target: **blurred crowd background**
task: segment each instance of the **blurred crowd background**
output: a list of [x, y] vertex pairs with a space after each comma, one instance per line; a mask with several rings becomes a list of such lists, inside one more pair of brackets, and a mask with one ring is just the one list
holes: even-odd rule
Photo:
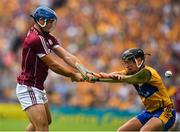
[[[119, 57], [122, 52], [128, 48], [137, 47], [141, 48], [146, 52], [152, 54], [146, 58], [146, 63], [156, 69], [162, 77], [169, 91], [169, 94], [172, 96], [180, 85], [180, 0], [94, 0], [1, 0], [0, 3], [0, 102], [18, 102], [15, 94], [16, 82], [16, 78], [19, 73], [21, 66], [21, 46], [24, 38], [29, 28], [33, 24], [33, 20], [29, 16], [38, 5], [46, 5], [55, 10], [58, 15], [58, 20], [56, 29], [53, 33], [60, 42], [63, 47], [78, 57], [86, 67], [95, 72], [110, 72], [120, 70], [122, 69]], [[65, 106], [65, 105], [85, 108], [90, 107], [113, 108], [117, 108], [121, 110], [127, 110], [138, 111], [143, 107], [135, 90], [131, 85], [123, 84], [93, 83], [88, 83], [84, 82], [80, 83], [71, 82], [68, 78], [62, 77], [49, 70], [49, 75], [46, 81], [46, 89], [48, 93], [50, 103], [55, 106]], [[172, 78], [169, 79], [165, 78], [164, 73], [166, 70], [170, 70], [174, 73]], [[58, 60], [62, 63], [62, 60]]]

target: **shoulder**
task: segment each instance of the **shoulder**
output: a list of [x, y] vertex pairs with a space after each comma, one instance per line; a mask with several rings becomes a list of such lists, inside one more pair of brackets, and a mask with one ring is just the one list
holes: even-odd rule
[[48, 36], [49, 38], [56, 39], [57, 40], [55, 36], [53, 34], [49, 33]]
[[158, 74], [156, 70], [153, 68], [149, 66], [145, 66], [145, 69], [151, 72], [151, 74], [155, 73], [153, 74]]
[[48, 34], [48, 40], [51, 45], [51, 43], [55, 44], [59, 44], [59, 40], [53, 35], [52, 34]]
[[47, 36], [47, 38], [53, 41], [57, 41], [57, 38], [53, 35], [49, 33]]
[[25, 39], [25, 42], [29, 45], [36, 45], [40, 43], [41, 43], [40, 35], [35, 32], [31, 31], [29, 31]]
[[149, 66], [145, 66], [145, 70], [146, 68], [151, 74], [151, 79], [159, 79], [157, 80], [161, 79], [161, 78], [158, 72], [153, 68]]

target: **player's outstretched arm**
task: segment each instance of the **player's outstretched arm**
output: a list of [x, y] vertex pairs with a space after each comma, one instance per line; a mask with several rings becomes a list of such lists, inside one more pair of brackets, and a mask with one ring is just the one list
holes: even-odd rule
[[79, 59], [70, 53], [62, 47], [58, 47], [52, 50], [55, 52], [56, 56], [57, 55], [62, 59], [68, 64], [72, 67], [75, 68], [76, 68], [75, 64], [78, 63], [80, 63]]
[[116, 75], [126, 75], [126, 71], [124, 70], [120, 71], [117, 71], [109, 73], [100, 72], [99, 74], [95, 73], [92, 73], [96, 76], [94, 77], [103, 78], [113, 78], [115, 74]]
[[62, 47], [58, 47], [52, 50], [55, 52], [56, 56], [57, 55], [61, 58], [69, 65], [80, 72], [84, 78], [84, 79], [88, 79], [88, 74], [86, 73], [90, 72], [89, 70], [82, 65], [78, 58], [73, 55], [66, 50]]
[[83, 81], [83, 77], [79, 74], [76, 73], [65, 67], [61, 65], [57, 62], [52, 54], [50, 54], [43, 56], [41, 59], [51, 70], [58, 74], [68, 77], [70, 77], [72, 81]]
[[118, 75], [123, 77], [122, 78], [117, 76], [116, 78], [119, 80], [121, 80], [126, 83], [135, 84], [145, 83], [146, 82], [150, 80], [151, 76], [151, 75], [150, 71], [146, 69], [143, 69], [141, 70], [135, 74], [131, 75]]
[[114, 73], [110, 74], [112, 73], [109, 74], [105, 73], [100, 73], [100, 76], [102, 77], [98, 78], [93, 78], [92, 81], [103, 82], [119, 83], [126, 83], [135, 84], [144, 83], [150, 80], [151, 76], [151, 75], [150, 71], [146, 69], [143, 69], [141, 70], [135, 74], [131, 75], [127, 75]]

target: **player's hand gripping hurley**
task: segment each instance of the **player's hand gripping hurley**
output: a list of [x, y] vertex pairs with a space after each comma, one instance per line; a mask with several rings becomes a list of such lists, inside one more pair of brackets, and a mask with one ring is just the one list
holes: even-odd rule
[[89, 70], [79, 63], [76, 63], [75, 65], [77, 69], [81, 74], [84, 79], [85, 81], [86, 79], [86, 81], [90, 79], [90, 76], [88, 76], [89, 73], [92, 77], [93, 73], [94, 72], [89, 71]]
[[[90, 80], [93, 82], [101, 82], [116, 83], [121, 83], [126, 82], [133, 83], [138, 81], [136, 80], [143, 79], [144, 75], [146, 75], [147, 71], [148, 70], [143, 69], [141, 70], [135, 74], [131, 75], [116, 75], [118, 76], [115, 75], [114, 77], [110, 78], [97, 78], [99, 77], [93, 78]], [[92, 74], [94, 74], [93, 72]]]

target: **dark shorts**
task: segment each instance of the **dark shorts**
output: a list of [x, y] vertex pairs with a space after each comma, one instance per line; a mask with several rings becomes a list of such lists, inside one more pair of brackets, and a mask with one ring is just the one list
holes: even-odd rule
[[176, 119], [176, 112], [173, 108], [165, 107], [167, 108], [162, 108], [152, 112], [148, 112], [145, 110], [139, 114], [136, 118], [140, 120], [140, 121], [143, 125], [147, 123], [146, 122], [153, 117], [156, 117], [160, 119], [163, 123], [163, 129], [166, 131], [172, 127]]

